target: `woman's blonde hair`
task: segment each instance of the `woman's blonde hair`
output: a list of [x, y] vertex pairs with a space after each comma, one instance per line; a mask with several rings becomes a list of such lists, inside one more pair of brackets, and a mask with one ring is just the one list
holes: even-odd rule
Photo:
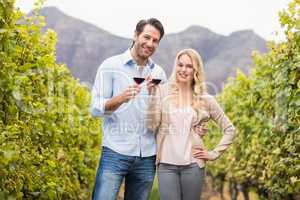
[[193, 81], [191, 87], [193, 94], [192, 107], [197, 111], [202, 108], [203, 104], [201, 100], [201, 96], [206, 93], [206, 89], [204, 73], [204, 67], [203, 62], [201, 57], [197, 51], [193, 49], [184, 49], [177, 53], [174, 65], [172, 74], [169, 81], [171, 85], [171, 93], [176, 95], [179, 91], [176, 80], [176, 68], [178, 61], [182, 55], [186, 55], [191, 59], [194, 71], [194, 76]]

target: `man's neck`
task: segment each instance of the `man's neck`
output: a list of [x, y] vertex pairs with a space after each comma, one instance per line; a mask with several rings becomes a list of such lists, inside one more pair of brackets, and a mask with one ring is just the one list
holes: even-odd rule
[[139, 66], [143, 66], [141, 67], [145, 66], [148, 60], [149, 59], [144, 59], [139, 57], [136, 52], [134, 47], [130, 49], [130, 52], [133, 59], [137, 64]]

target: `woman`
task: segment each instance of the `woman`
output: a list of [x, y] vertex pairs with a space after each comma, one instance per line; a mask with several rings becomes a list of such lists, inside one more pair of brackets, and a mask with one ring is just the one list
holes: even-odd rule
[[[157, 156], [159, 191], [162, 200], [199, 200], [201, 195], [201, 190], [205, 176], [205, 162], [217, 159], [228, 147], [231, 144], [234, 137], [234, 127], [222, 110], [213, 96], [207, 95], [204, 80], [203, 64], [200, 56], [194, 49], [184, 49], [177, 54], [172, 76], [167, 84], [152, 88], [148, 85], [150, 95], [150, 99], [147, 114], [147, 127], [157, 134]], [[218, 145], [211, 151], [207, 151], [203, 145], [201, 136], [194, 132], [199, 132], [199, 128], [210, 119], [214, 120], [223, 131], [223, 136]]]

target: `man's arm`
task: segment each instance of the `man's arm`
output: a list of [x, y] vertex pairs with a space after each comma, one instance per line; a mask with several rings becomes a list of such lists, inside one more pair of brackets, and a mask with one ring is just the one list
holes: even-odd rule
[[98, 69], [94, 84], [92, 91], [92, 102], [90, 110], [92, 115], [94, 116], [103, 117], [104, 115], [113, 113], [116, 110], [124, 103], [128, 102], [128, 101], [136, 96], [140, 91], [140, 86], [137, 85], [131, 86], [124, 91], [120, 94], [116, 96], [112, 97], [113, 91], [113, 76], [114, 70], [110, 67], [109, 67], [104, 64], [102, 64]]
[[131, 86], [121, 93], [121, 94], [114, 97], [113, 97], [105, 103], [105, 113], [111, 113], [118, 109], [123, 103], [127, 103], [129, 100], [134, 98], [140, 91], [140, 86], [136, 85], [132, 85], [134, 86]]
[[102, 63], [100, 67], [98, 69], [94, 83], [92, 90], [92, 100], [90, 110], [91, 114], [95, 117], [102, 117], [106, 114], [105, 111], [105, 104], [111, 99], [113, 91], [113, 76], [112, 78], [113, 70], [109, 67], [104, 64], [106, 63]]

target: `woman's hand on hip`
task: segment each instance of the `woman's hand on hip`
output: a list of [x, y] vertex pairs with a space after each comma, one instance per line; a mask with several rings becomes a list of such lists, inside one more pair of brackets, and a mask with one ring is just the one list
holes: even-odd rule
[[206, 161], [214, 160], [207, 150], [200, 146], [193, 146], [192, 148], [193, 156], [194, 158], [199, 159], [208, 160]]

